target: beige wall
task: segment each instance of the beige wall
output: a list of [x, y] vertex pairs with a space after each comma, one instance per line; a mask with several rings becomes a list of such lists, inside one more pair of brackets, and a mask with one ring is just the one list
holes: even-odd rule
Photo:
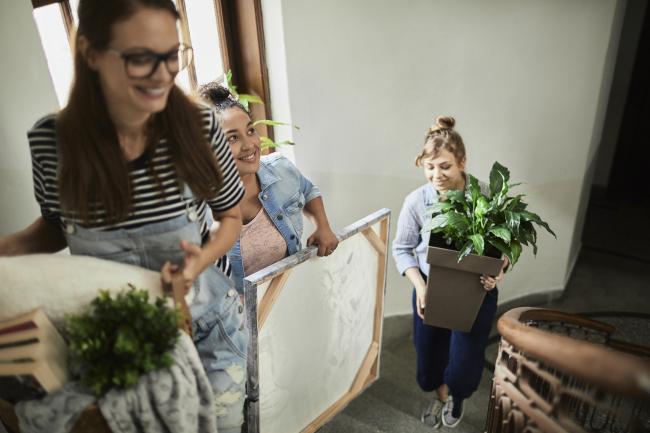
[[[526, 182], [521, 191], [527, 194], [532, 209], [548, 220], [558, 235], [558, 241], [542, 232], [537, 259], [527, 252], [502, 287], [501, 302], [534, 293], [562, 290], [578, 251], [581, 228], [581, 202], [586, 198], [584, 185], [591, 182], [588, 171], [599, 140], [615, 52], [624, 3], [613, 0], [414, 0], [406, 3], [389, 0], [356, 1], [268, 0], [266, 6], [281, 3], [287, 88], [292, 120], [302, 128], [294, 133], [297, 164], [324, 190], [327, 210], [339, 228], [383, 206], [393, 209], [393, 232], [404, 195], [424, 182], [421, 172], [413, 167], [413, 159], [420, 146], [425, 132], [436, 114], [452, 114], [467, 144], [470, 171], [485, 180], [494, 159], [509, 167], [514, 180]], [[390, 262], [385, 313], [392, 315], [410, 311], [409, 286]], [[278, 49], [270, 40], [268, 50]]]
[[30, 156], [26, 132], [38, 118], [57, 109], [58, 104], [32, 13], [32, 7], [30, 1], [5, 1], [0, 4], [0, 27], [2, 34], [0, 41], [0, 57], [2, 61], [0, 83], [0, 93], [2, 100], [0, 107], [0, 203], [2, 203], [2, 216], [0, 220], [0, 235], [8, 234], [24, 227], [40, 214], [33, 193]]

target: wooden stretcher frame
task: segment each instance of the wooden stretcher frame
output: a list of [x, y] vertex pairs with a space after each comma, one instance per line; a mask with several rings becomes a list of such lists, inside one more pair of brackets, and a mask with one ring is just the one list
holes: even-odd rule
[[[341, 243], [357, 235], [365, 237], [377, 254], [377, 282], [375, 294], [376, 298], [372, 342], [368, 348], [364, 359], [349, 390], [328, 408], [301, 430], [302, 433], [310, 433], [314, 432], [341, 411], [379, 377], [379, 369], [388, 248], [388, 241], [390, 210], [383, 208], [342, 229], [338, 236]], [[244, 279], [245, 300], [250, 337], [248, 356], [248, 400], [246, 406], [246, 424], [248, 433], [260, 433], [259, 394], [259, 366], [258, 335], [272, 310], [275, 303], [282, 294], [282, 289], [290, 277], [292, 269], [317, 255], [317, 248], [310, 246]], [[258, 287], [268, 281], [269, 285], [258, 304]], [[379, 232], [373, 229], [378, 224]]]

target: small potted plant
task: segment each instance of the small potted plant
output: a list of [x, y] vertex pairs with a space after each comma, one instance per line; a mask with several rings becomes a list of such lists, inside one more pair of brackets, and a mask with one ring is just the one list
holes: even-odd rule
[[510, 196], [508, 191], [519, 184], [509, 183], [510, 174], [507, 168], [495, 161], [491, 170], [489, 189], [484, 191], [476, 178], [469, 175], [465, 191], [450, 191], [445, 194], [444, 199], [432, 205], [428, 211], [432, 218], [422, 231], [431, 232], [427, 260], [431, 266], [427, 286], [427, 307], [424, 320], [426, 324], [464, 331], [470, 331], [485, 294], [478, 277], [482, 274], [497, 275], [504, 264], [501, 256], [507, 256], [511, 268], [517, 263], [522, 252], [522, 246], [533, 246], [533, 255], [537, 253], [537, 233], [534, 225], [542, 227], [555, 236], [549, 225], [536, 214], [528, 210], [522, 194]]
[[180, 309], [171, 309], [163, 298], [157, 298], [154, 303], [149, 302], [149, 292], [130, 286], [129, 290], [121, 292], [114, 297], [107, 291], [100, 291], [100, 295], [93, 300], [88, 311], [75, 315], [67, 316], [65, 326], [72, 358], [81, 374], [81, 382], [94, 392], [97, 396], [101, 396], [113, 388], [124, 389], [135, 385], [142, 375], [157, 369], [169, 367], [173, 362], [171, 353], [178, 339], [181, 316]]

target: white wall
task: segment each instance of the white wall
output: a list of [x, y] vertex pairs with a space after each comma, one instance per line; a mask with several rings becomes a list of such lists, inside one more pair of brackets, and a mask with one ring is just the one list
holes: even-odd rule
[[[325, 1], [305, 0], [267, 0], [264, 6], [266, 11], [281, 4], [287, 87], [292, 120], [302, 128], [294, 133], [297, 164], [324, 190], [327, 209], [335, 225], [341, 227], [383, 206], [393, 209], [392, 233], [404, 196], [425, 180], [412, 163], [429, 125], [437, 114], [453, 114], [467, 145], [470, 171], [484, 180], [494, 159], [511, 168], [513, 179], [527, 183], [520, 189], [527, 194], [530, 207], [548, 221], [558, 234], [558, 241], [541, 232], [537, 259], [527, 252], [502, 287], [501, 302], [530, 294], [562, 290], [577, 254], [582, 227], [579, 213], [589, 166], [598, 140], [611, 77], [605, 73], [616, 58], [608, 50], [611, 38], [618, 39], [622, 3], [615, 0], [413, 0], [405, 3], [392, 0]], [[410, 312], [409, 284], [396, 273], [391, 259], [387, 290], [386, 315]], [[267, 39], [267, 52], [279, 49]]]
[[0, 169], [0, 203], [2, 203], [2, 216], [0, 220], [0, 235], [11, 233], [24, 227], [40, 215], [33, 193], [30, 156], [26, 132], [39, 117], [58, 109], [58, 105], [52, 81], [50, 77], [35, 22], [32, 16], [32, 6], [30, 1], [7, 1], [0, 4], [0, 27], [2, 34], [0, 41], [0, 56], [3, 60], [0, 69], [0, 93], [2, 100], [0, 107], [0, 144], [1, 148]]

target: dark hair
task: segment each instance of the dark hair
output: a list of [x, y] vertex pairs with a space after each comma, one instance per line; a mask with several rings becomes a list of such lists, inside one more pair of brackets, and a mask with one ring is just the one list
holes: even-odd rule
[[199, 96], [212, 105], [217, 113], [220, 114], [227, 109], [232, 108], [239, 108], [250, 116], [249, 112], [235, 97], [230, 91], [230, 90], [222, 85], [217, 81], [212, 81], [210, 82], [199, 86], [198, 90]]
[[423, 147], [421, 151], [415, 159], [415, 166], [421, 166], [422, 160], [437, 157], [441, 149], [445, 149], [454, 155], [458, 163], [462, 163], [466, 157], [466, 153], [463, 140], [459, 133], [454, 129], [455, 123], [455, 119], [450, 116], [437, 116], [435, 125], [430, 127], [427, 133]]
[[[75, 73], [67, 105], [59, 113], [56, 121], [57, 143], [59, 151], [60, 165], [58, 184], [61, 202], [66, 212], [72, 212], [83, 221], [90, 221], [91, 209], [104, 209], [108, 221], [122, 221], [131, 210], [132, 196], [128, 164], [123, 155], [115, 126], [110, 117], [97, 72], [90, 68], [79, 48], [79, 40], [83, 37], [88, 43], [89, 48], [98, 52], [106, 50], [111, 42], [113, 24], [126, 20], [142, 8], [165, 10], [178, 20], [179, 16], [172, 0], [80, 0], [78, 10], [79, 21], [74, 58]], [[153, 154], [161, 136], [165, 136], [168, 140], [177, 174], [191, 189], [196, 197], [203, 199], [213, 198], [222, 187], [223, 177], [217, 160], [204, 134], [202, 117], [198, 107], [175, 84], [170, 91], [165, 109], [158, 113], [154, 113], [147, 125], [147, 154]], [[156, 178], [156, 173], [150, 166], [152, 174]]]

